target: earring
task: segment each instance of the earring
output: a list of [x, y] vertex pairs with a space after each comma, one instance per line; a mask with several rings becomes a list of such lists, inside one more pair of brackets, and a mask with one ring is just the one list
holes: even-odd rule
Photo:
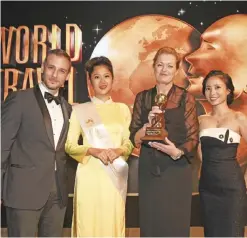
[[245, 91], [243, 92], [247, 94], [247, 85], [246, 85], [243, 91]]

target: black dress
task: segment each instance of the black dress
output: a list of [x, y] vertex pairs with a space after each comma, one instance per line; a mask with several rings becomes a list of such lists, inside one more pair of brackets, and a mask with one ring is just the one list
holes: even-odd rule
[[244, 237], [244, 215], [246, 199], [246, 188], [243, 174], [236, 159], [237, 148], [240, 141], [240, 135], [233, 131], [226, 128], [209, 128], [201, 131], [200, 135], [203, 159], [201, 175], [199, 187], [202, 209], [203, 213], [204, 229], [205, 236], [228, 237]]
[[[176, 146], [184, 151], [185, 155], [180, 159], [175, 161], [168, 155], [150, 147], [146, 143], [142, 143], [139, 161], [139, 213], [141, 237], [147, 236], [152, 237], [165, 237], [170, 236], [182, 237], [189, 236], [190, 224], [191, 203], [192, 191], [192, 172], [190, 166], [190, 152], [194, 149], [198, 142], [198, 125], [195, 102], [194, 98], [183, 89], [174, 85], [168, 93], [168, 99], [164, 115], [166, 123], [166, 129], [168, 132], [168, 137]], [[132, 121], [130, 127], [131, 135], [130, 137], [133, 143], [135, 134], [144, 124], [148, 122], [148, 114], [154, 104], [154, 98], [157, 93], [156, 87], [142, 92], [137, 95], [134, 106]]]

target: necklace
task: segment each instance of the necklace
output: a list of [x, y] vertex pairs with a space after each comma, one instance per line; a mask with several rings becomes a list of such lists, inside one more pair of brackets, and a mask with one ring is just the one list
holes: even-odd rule
[[220, 126], [224, 120], [228, 118], [227, 115], [231, 113], [233, 111], [229, 110], [227, 112], [220, 116], [216, 116], [216, 114], [214, 117], [216, 121], [216, 127], [220, 127]]

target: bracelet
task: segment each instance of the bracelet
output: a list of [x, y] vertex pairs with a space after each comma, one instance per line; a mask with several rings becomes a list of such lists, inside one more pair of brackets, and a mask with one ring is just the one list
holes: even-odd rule
[[174, 160], [177, 160], [181, 158], [181, 156], [185, 153], [181, 150], [179, 150], [178, 154], [174, 156], [172, 156], [170, 157]]

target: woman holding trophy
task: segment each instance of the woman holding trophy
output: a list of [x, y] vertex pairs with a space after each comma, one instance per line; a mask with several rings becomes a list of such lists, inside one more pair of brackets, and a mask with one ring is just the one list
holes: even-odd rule
[[136, 147], [141, 147], [139, 162], [139, 192], [140, 228], [142, 237], [153, 237], [157, 236], [164, 237], [170, 236], [185, 237], [189, 237], [190, 225], [191, 202], [192, 192], [192, 172], [190, 166], [191, 153], [196, 147], [198, 143], [198, 123], [195, 100], [186, 90], [175, 85], [173, 81], [178, 70], [180, 62], [179, 57], [174, 48], [164, 47], [157, 51], [153, 61], [154, 74], [156, 78], [157, 83], [155, 87], [138, 93], [135, 100], [132, 119], [130, 127], [131, 134], [130, 139]]

